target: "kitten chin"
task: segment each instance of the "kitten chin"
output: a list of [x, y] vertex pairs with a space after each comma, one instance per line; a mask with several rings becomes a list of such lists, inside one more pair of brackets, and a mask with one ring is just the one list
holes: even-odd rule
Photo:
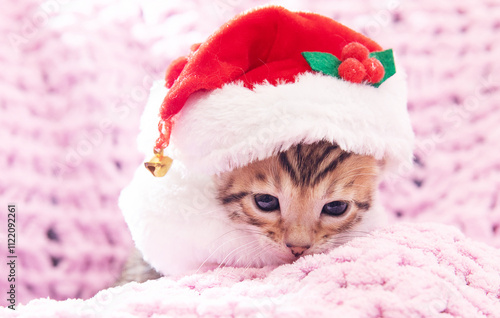
[[[325, 252], [341, 245], [355, 237], [367, 234], [372, 230], [385, 223], [386, 217], [377, 202], [377, 190], [381, 164], [372, 157], [354, 154], [341, 150], [337, 145], [324, 141], [311, 144], [300, 144], [267, 159], [258, 161], [215, 177], [218, 193], [218, 200], [225, 210], [228, 219], [234, 226], [247, 234], [249, 238], [246, 244], [257, 246], [252, 250], [243, 249], [237, 254], [253, 253], [254, 260], [249, 263], [266, 262], [278, 264], [293, 261], [304, 255]], [[248, 257], [239, 256], [244, 259]]]

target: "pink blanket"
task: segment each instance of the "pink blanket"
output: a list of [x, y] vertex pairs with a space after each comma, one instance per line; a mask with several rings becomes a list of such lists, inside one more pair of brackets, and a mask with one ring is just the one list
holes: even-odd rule
[[[361, 239], [327, 256], [316, 256], [279, 269], [247, 270], [243, 275], [255, 273], [266, 279], [242, 281], [221, 274], [241, 271], [226, 269], [218, 275], [193, 276], [177, 281], [165, 279], [140, 286], [134, 284], [118, 289], [104, 290], [118, 277], [131, 245], [131, 239], [116, 203], [120, 191], [129, 181], [142, 158], [135, 150], [140, 115], [153, 79], [161, 78], [168, 62], [189, 50], [192, 43], [202, 40], [234, 14], [266, 1], [260, 0], [173, 1], [141, 0], [89, 0], [85, 1], [3, 0], [0, 15], [0, 200], [3, 210], [10, 201], [19, 205], [17, 254], [19, 258], [17, 300], [26, 305], [30, 300], [49, 297], [53, 299], [83, 298], [64, 302], [36, 300], [16, 312], [31, 317], [54, 317], [58, 313], [85, 310], [90, 316], [109, 316], [114, 309], [121, 318], [129, 308], [144, 317], [148, 311], [185, 307], [202, 313], [229, 305], [228, 299], [235, 299], [235, 308], [246, 308], [259, 317], [258, 303], [264, 317], [274, 310], [287, 310], [286, 304], [295, 304], [294, 308], [345, 310], [371, 311], [374, 302], [395, 309], [405, 306], [426, 311], [432, 303], [439, 310], [449, 303], [446, 311], [468, 315], [464, 308], [481, 308], [485, 316], [498, 300], [498, 250], [462, 239], [453, 243], [454, 230], [436, 225], [421, 235], [416, 224], [394, 229], [394, 234], [380, 232], [374, 240]], [[320, 12], [368, 35], [384, 46], [394, 48], [407, 71], [409, 86], [409, 106], [417, 140], [415, 170], [406, 169], [383, 185], [381, 197], [392, 219], [445, 223], [458, 227], [471, 239], [500, 247], [500, 82], [499, 44], [500, 7], [496, 1], [486, 0], [365, 1], [297, 0], [292, 8]], [[342, 276], [323, 273], [339, 271], [348, 265], [337, 262], [321, 266], [313, 272], [332, 281], [311, 288], [308, 277], [287, 287], [281, 274], [300, 271], [299, 265], [326, 263], [330, 257], [363, 250], [383, 255], [381, 237], [393, 237], [382, 244], [395, 249], [391, 256], [372, 263], [369, 253], [349, 255], [363, 271], [350, 270], [351, 274], [371, 273], [373, 279], [382, 277], [377, 268], [387, 266], [395, 284], [376, 285], [361, 298], [353, 283], [341, 289], [334, 283]], [[445, 239], [432, 241], [435, 251], [416, 248], [425, 266], [396, 266], [398, 259], [411, 252], [406, 243], [396, 243], [400, 235], [411, 237], [411, 244], [424, 244], [432, 233]], [[207, 289], [201, 294], [184, 286], [189, 280], [206, 284], [211, 280], [227, 285]], [[0, 266], [0, 292], [7, 291], [6, 266]], [[1, 213], [0, 233], [2, 243], [5, 239], [6, 213]], [[326, 299], [310, 299], [308, 295], [325, 295], [332, 291]], [[391, 286], [407, 287], [389, 294]], [[278, 288], [272, 287], [273, 276], [280, 283]], [[497, 294], [484, 292], [496, 286]], [[461, 254], [480, 255], [475, 260]], [[163, 300], [152, 306], [155, 296]], [[157, 289], [167, 287], [168, 291], [160, 294]], [[417, 284], [428, 283], [429, 290], [425, 289]], [[0, 305], [9, 305], [2, 295]], [[343, 306], [336, 304], [338, 298], [343, 298]], [[218, 291], [228, 298], [214, 296]], [[2, 309], [0, 317], [10, 313]], [[249, 285], [260, 287], [246, 290]]]
[[57, 301], [45, 299], [35, 300], [24, 306], [19, 306], [15, 313], [6, 309], [1, 309], [0, 314], [13, 317], [157, 317], [164, 315], [175, 317], [381, 317], [500, 317], [500, 250], [471, 240], [452, 227], [430, 223], [417, 225], [404, 223], [378, 231], [367, 237], [358, 238], [344, 246], [325, 254], [305, 257], [289, 265], [283, 265], [276, 268], [221, 268], [205, 273], [178, 278], [163, 278], [141, 284], [131, 283], [121, 287], [104, 290], [89, 300], [75, 300]]

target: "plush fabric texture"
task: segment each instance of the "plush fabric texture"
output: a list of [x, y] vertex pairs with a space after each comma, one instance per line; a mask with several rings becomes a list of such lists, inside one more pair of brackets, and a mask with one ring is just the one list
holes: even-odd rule
[[[135, 139], [138, 133], [138, 124], [153, 78], [162, 79], [167, 65], [179, 56], [186, 54], [192, 43], [202, 42], [223, 23], [237, 14], [264, 1], [125, 1], [111, 0], [65, 1], [5, 0], [0, 13], [0, 66], [0, 201], [4, 207], [10, 202], [18, 203], [18, 273], [17, 298], [24, 304], [35, 298], [64, 299], [78, 297], [88, 298], [112, 284], [118, 276], [131, 244], [131, 237], [116, 202], [120, 191], [130, 180], [144, 156], [136, 151]], [[383, 183], [380, 198], [392, 219], [421, 222], [430, 221], [453, 225], [460, 228], [466, 236], [500, 248], [500, 154], [497, 150], [500, 138], [499, 39], [500, 7], [496, 2], [487, 0], [439, 1], [381, 1], [375, 0], [319, 1], [294, 1], [291, 9], [319, 12], [377, 40], [384, 48], [393, 48], [408, 77], [409, 112], [416, 135], [416, 164], [412, 171], [407, 167]], [[92, 149], [85, 148], [104, 117], [113, 122], [113, 129]], [[105, 309], [109, 293], [104, 291], [99, 298], [85, 304]], [[0, 266], [0, 290], [6, 291], [5, 266]], [[72, 306], [83, 301], [71, 301], [66, 305], [43, 301], [50, 312], [50, 306]], [[58, 162], [67, 168], [64, 178], [57, 178]], [[23, 40], [13, 46], [10, 41], [11, 34], [18, 34]], [[5, 233], [6, 213], [2, 213], [0, 233]], [[39, 19], [46, 11], [49, 19]], [[6, 305], [5, 298], [1, 296], [0, 305]]]
[[90, 300], [69, 300], [61, 302], [45, 299], [36, 300], [25, 306], [19, 306], [16, 313], [0, 308], [1, 317], [154, 317], [162, 315], [173, 317], [383, 317], [391, 318], [408, 317], [500, 317], [500, 250], [468, 239], [456, 229], [448, 226], [433, 224], [402, 224], [372, 233], [369, 237], [358, 238], [343, 246], [328, 253], [304, 257], [292, 264], [277, 267], [253, 268], [218, 268], [212, 271], [175, 278], [163, 278], [142, 284], [130, 283], [124, 286], [102, 291]]

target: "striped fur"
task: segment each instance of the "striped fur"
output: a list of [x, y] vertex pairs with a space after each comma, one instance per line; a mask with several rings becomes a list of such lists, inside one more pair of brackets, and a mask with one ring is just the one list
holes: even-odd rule
[[[246, 166], [216, 177], [218, 188], [218, 199], [225, 209], [230, 220], [253, 233], [258, 233], [267, 240], [266, 244], [275, 249], [282, 259], [292, 260], [301, 255], [322, 252], [338, 245], [341, 240], [334, 238], [349, 237], [348, 233], [355, 233], [357, 227], [363, 220], [372, 207], [378, 181], [379, 167], [377, 161], [369, 156], [363, 156], [343, 151], [336, 145], [324, 141], [311, 144], [299, 144], [270, 158], [252, 163]], [[258, 209], [254, 199], [256, 194], [269, 194], [278, 198], [280, 203], [279, 211], [265, 212]], [[323, 206], [331, 201], [346, 201], [350, 206], [342, 216], [335, 217], [321, 213]], [[296, 253], [290, 246], [301, 247], [304, 253]]]

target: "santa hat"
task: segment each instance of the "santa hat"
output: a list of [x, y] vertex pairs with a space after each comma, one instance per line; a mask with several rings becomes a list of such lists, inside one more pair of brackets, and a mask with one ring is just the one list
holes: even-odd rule
[[157, 176], [166, 173], [170, 160], [166, 154], [181, 162], [188, 170], [211, 175], [246, 165], [252, 161], [264, 159], [299, 143], [311, 143], [322, 140], [338, 144], [345, 151], [372, 156], [386, 162], [386, 167], [393, 169], [412, 160], [413, 135], [406, 107], [406, 90], [405, 75], [395, 67], [392, 50], [384, 50], [372, 40], [326, 17], [307, 12], [291, 12], [281, 7], [268, 6], [243, 13], [224, 25], [205, 42], [193, 46], [190, 54], [173, 62], [167, 70], [166, 80], [167, 92], [160, 109], [160, 135], [154, 147], [156, 155], [153, 161], [145, 165]]

